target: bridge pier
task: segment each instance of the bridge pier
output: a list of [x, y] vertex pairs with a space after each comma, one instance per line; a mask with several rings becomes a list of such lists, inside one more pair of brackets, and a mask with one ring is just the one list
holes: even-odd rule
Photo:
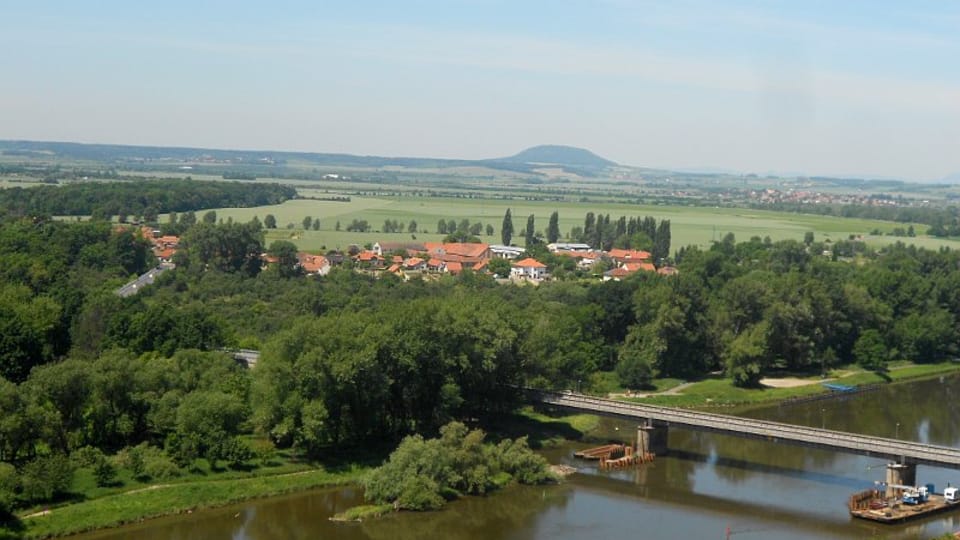
[[886, 468], [886, 488], [885, 497], [890, 498], [895, 497], [899, 488], [891, 486], [916, 486], [916, 464], [903, 460], [898, 463], [889, 463]]
[[658, 456], [666, 455], [668, 448], [668, 425], [659, 423], [649, 420], [644, 424], [638, 426], [637, 437], [637, 452], [641, 454], [651, 453]]

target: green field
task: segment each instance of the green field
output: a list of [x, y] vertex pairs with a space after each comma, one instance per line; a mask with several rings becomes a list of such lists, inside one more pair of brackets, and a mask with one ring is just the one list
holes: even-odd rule
[[[791, 239], [802, 240], [806, 232], [813, 231], [817, 239], [845, 239], [852, 234], [863, 235], [875, 229], [885, 232], [907, 225], [889, 222], [747, 209], [643, 205], [623, 203], [594, 203], [416, 197], [352, 197], [349, 203], [302, 199], [289, 201], [280, 205], [250, 208], [216, 208], [219, 217], [243, 221], [272, 214], [277, 218], [278, 229], [268, 232], [268, 240], [291, 239], [303, 250], [314, 251], [382, 241], [411, 240], [409, 233], [382, 234], [377, 232], [388, 218], [406, 224], [412, 219], [417, 221], [420, 231], [416, 236], [417, 240], [438, 240], [443, 236], [435, 234], [438, 219], [491, 223], [496, 234], [483, 240], [499, 244], [501, 222], [506, 209], [511, 208], [514, 220], [514, 243], [521, 243], [527, 215], [535, 215], [537, 230], [545, 230], [550, 213], [559, 211], [561, 233], [564, 237], [572, 227], [582, 226], [585, 212], [610, 214], [612, 220], [620, 216], [650, 216], [671, 221], [673, 249], [688, 245], [706, 246], [732, 231], [740, 241], [754, 236], [769, 237], [773, 240]], [[932, 248], [943, 246], [960, 247], [960, 241], [930, 238], [898, 238], [890, 236], [866, 237], [869, 242], [877, 245], [888, 244], [899, 240]], [[354, 219], [368, 220], [375, 232], [359, 233], [334, 230], [338, 220], [343, 228]], [[307, 215], [321, 220], [319, 231], [302, 231], [302, 221]], [[303, 195], [314, 196], [321, 193], [302, 189]], [[920, 231], [926, 226], [914, 225]], [[287, 224], [293, 224], [293, 229], [286, 229]]]

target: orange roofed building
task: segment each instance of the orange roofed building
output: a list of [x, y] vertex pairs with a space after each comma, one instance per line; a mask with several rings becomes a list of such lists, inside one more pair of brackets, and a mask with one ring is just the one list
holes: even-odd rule
[[298, 252], [297, 255], [300, 267], [306, 275], [325, 275], [329, 273], [331, 266], [328, 260], [324, 256], [311, 254], [303, 252]]
[[491, 258], [491, 253], [489, 244], [483, 243], [453, 243], [425, 242], [424, 245], [426, 252], [430, 259], [436, 259], [448, 264], [453, 262], [461, 264], [462, 268], [468, 268], [473, 269], [482, 262], [487, 261]]
[[546, 275], [547, 266], [533, 258], [527, 258], [512, 264], [511, 273], [512, 276], [537, 280], [543, 279]]
[[651, 256], [650, 252], [615, 248], [608, 251], [608, 256], [619, 264], [642, 262], [650, 260]]

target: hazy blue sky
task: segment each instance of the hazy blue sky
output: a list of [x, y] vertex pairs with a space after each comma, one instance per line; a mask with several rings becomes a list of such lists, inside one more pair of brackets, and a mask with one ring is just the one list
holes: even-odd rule
[[777, 171], [934, 179], [960, 171], [960, 3], [952, 1], [812, 1], [756, 2], [587, 0], [292, 1], [86, 1], [0, 0], [0, 138], [470, 158], [504, 156], [538, 143], [580, 145], [624, 164], [667, 167], [714, 167], [757, 172]]

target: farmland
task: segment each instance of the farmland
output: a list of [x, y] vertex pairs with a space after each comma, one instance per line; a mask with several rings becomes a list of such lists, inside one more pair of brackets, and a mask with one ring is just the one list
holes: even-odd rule
[[[573, 226], [582, 226], [585, 212], [610, 214], [613, 220], [622, 215], [633, 216], [649, 215], [671, 221], [674, 249], [686, 245], [706, 245], [731, 231], [741, 241], [753, 236], [801, 240], [806, 232], [813, 231], [818, 239], [845, 239], [851, 234], [862, 235], [873, 245], [884, 245], [900, 240], [933, 248], [945, 245], [960, 247], [959, 241], [931, 238], [898, 238], [891, 236], [868, 236], [869, 231], [877, 230], [886, 233], [905, 225], [876, 220], [855, 219], [748, 209], [646, 205], [623, 203], [593, 203], [516, 200], [466, 199], [439, 197], [352, 197], [349, 203], [304, 199], [292, 200], [279, 205], [237, 209], [233, 208], [215, 209], [219, 218], [246, 221], [256, 216], [262, 220], [266, 214], [274, 214], [279, 229], [268, 231], [268, 240], [290, 239], [302, 249], [312, 251], [370, 243], [382, 240], [395, 241], [412, 239], [409, 233], [377, 233], [386, 219], [397, 220], [404, 224], [416, 219], [419, 232], [415, 235], [418, 240], [437, 240], [443, 236], [435, 233], [438, 220], [467, 219], [493, 225], [496, 234], [483, 240], [493, 243], [500, 243], [499, 231], [505, 210], [511, 208], [516, 230], [522, 230], [528, 215], [534, 214], [538, 230], [544, 230], [551, 212], [559, 211], [561, 235], [565, 236]], [[335, 230], [337, 220], [344, 227], [354, 219], [366, 220], [371, 224], [373, 232], [364, 233]], [[320, 230], [303, 231], [301, 223], [306, 216], [320, 219]], [[311, 189], [300, 189], [302, 195], [315, 196], [320, 194]], [[917, 231], [924, 231], [925, 227], [918, 224]], [[522, 237], [515, 236], [515, 241], [522, 242]], [[293, 229], [284, 228], [293, 223]]]

